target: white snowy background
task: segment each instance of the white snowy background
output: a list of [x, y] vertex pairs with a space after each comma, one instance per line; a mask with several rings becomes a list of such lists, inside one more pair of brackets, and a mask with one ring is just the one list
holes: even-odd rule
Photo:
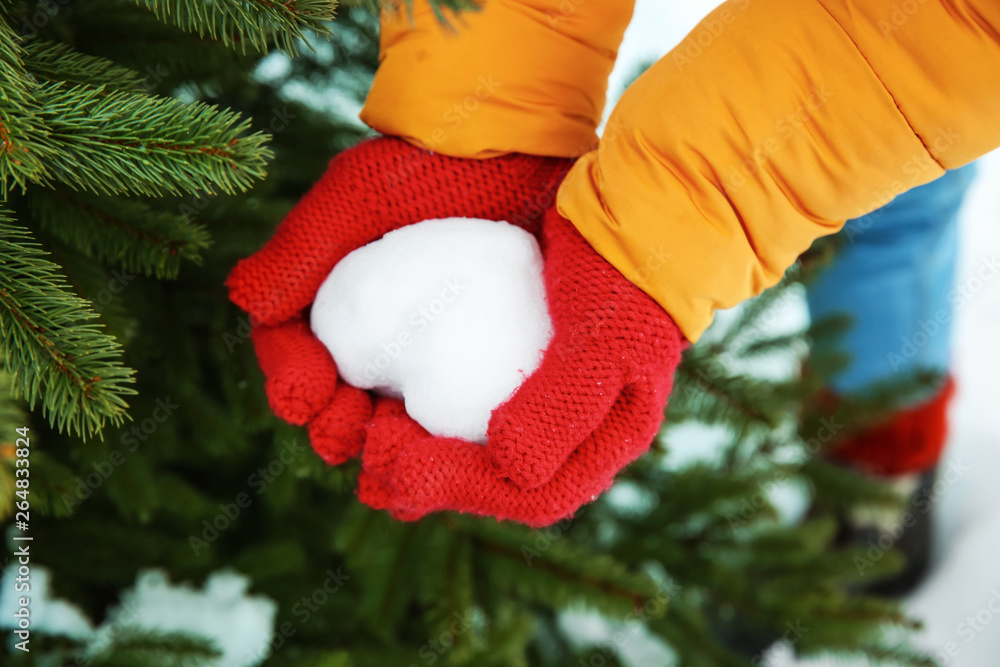
[[[984, 278], [974, 297], [956, 312], [953, 368], [959, 389], [951, 412], [952, 426], [943, 467], [963, 472], [937, 496], [933, 568], [927, 580], [905, 601], [911, 614], [925, 622], [925, 630], [916, 636], [918, 646], [934, 655], [942, 665], [965, 667], [996, 667], [1000, 662], [1000, 424], [997, 409], [1000, 405], [1000, 354], [997, 349], [1000, 330], [1000, 276], [986, 267], [1000, 258], [1000, 150], [980, 159], [978, 177], [962, 209], [959, 283], [975, 288], [979, 271]], [[609, 88], [612, 96], [617, 96], [636, 69], [669, 51], [717, 3], [710, 0], [638, 0], [635, 15], [626, 34]], [[637, 628], [626, 642], [618, 645], [620, 660], [631, 667], [669, 664], [669, 653]], [[606, 643], [616, 629], [591, 614], [571, 614], [563, 618], [563, 625], [581, 640]], [[721, 441], [712, 432], [695, 428], [670, 443], [686, 442], [685, 451], [674, 451], [675, 462], [711, 457], [714, 443]], [[788, 646], [777, 646], [767, 655], [769, 667], [849, 665], [843, 661], [796, 661]], [[805, 312], [804, 304], [784, 309], [786, 321], [775, 324], [783, 328], [800, 324]]]

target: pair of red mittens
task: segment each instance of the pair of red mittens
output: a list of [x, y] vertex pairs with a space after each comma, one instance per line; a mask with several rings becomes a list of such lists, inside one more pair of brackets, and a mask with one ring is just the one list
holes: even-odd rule
[[[517, 154], [481, 160], [452, 158], [421, 150], [393, 137], [370, 139], [335, 157], [322, 178], [284, 220], [262, 250], [237, 265], [227, 281], [232, 301], [249, 313], [254, 330], [252, 337], [266, 382], [265, 388], [274, 413], [291, 423], [308, 425], [313, 449], [333, 466], [361, 453], [360, 500], [408, 521], [438, 510], [464, 511], [541, 527], [570, 515], [610, 486], [617, 471], [646, 451], [657, 433], [685, 340], [667, 313], [600, 256], [554, 207], [555, 193], [572, 161]], [[400, 401], [372, 395], [343, 383], [326, 348], [313, 335], [304, 314], [324, 279], [345, 255], [400, 227], [430, 218], [471, 217], [512, 222], [541, 238], [547, 299], [555, 333], [539, 368], [491, 415], [486, 446], [432, 436], [407, 416]]]

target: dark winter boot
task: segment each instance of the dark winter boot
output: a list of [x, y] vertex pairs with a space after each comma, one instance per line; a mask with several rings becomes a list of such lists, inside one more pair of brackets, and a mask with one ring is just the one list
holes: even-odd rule
[[[885, 597], [899, 598], [909, 594], [922, 580], [930, 566], [933, 522], [934, 487], [937, 476], [937, 467], [925, 472], [900, 477], [890, 482], [903, 495], [910, 498], [901, 511], [894, 512], [858, 511], [838, 517], [838, 531], [834, 544], [839, 547], [860, 547], [865, 550], [865, 558], [874, 563], [890, 551], [903, 556], [905, 563], [902, 570], [892, 575], [875, 580], [861, 587], [858, 592]], [[862, 568], [865, 561], [859, 561]]]
[[[879, 560], [888, 552], [900, 554], [905, 563], [901, 571], [866, 584], [855, 592], [886, 597], [902, 597], [912, 591], [922, 580], [931, 564], [932, 522], [937, 466], [947, 437], [947, 410], [954, 392], [954, 383], [950, 378], [932, 398], [913, 407], [895, 412], [888, 420], [858, 429], [847, 429], [825, 454], [827, 458], [841, 465], [882, 479], [908, 500], [901, 509], [890, 511], [863, 508], [837, 516], [838, 528], [833, 547], [861, 547], [872, 562]], [[717, 610], [709, 615], [714, 633], [727, 648], [759, 664], [770, 646], [781, 637], [778, 633], [757, 627], [750, 620], [724, 615]], [[822, 411], [834, 414], [839, 400], [831, 393], [825, 393]], [[818, 497], [813, 511], [819, 511], [823, 499]]]
[[940, 459], [947, 436], [947, 411], [954, 393], [954, 383], [950, 378], [933, 397], [913, 407], [899, 411], [886, 421], [846, 435], [831, 447], [828, 456], [833, 461], [885, 480], [909, 500], [901, 511], [887, 513], [862, 509], [838, 517], [839, 529], [836, 541], [838, 546], [861, 546], [876, 558], [889, 550], [904, 556], [906, 564], [901, 572], [865, 586], [862, 592], [883, 596], [901, 597], [909, 593], [921, 580], [929, 567], [932, 535], [932, 517], [937, 464]]

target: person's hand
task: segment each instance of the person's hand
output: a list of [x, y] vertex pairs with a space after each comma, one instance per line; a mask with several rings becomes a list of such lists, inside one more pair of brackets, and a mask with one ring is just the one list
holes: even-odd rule
[[359, 453], [373, 405], [369, 394], [339, 381], [332, 357], [310, 330], [306, 311], [329, 272], [345, 255], [400, 227], [432, 218], [469, 217], [508, 221], [536, 234], [543, 212], [554, 202], [556, 190], [572, 160], [516, 154], [481, 160], [452, 158], [419, 149], [398, 138], [381, 137], [367, 140], [333, 158], [325, 174], [283, 220], [272, 239], [256, 254], [238, 263], [227, 279], [231, 300], [249, 314], [255, 351], [266, 379], [265, 390], [274, 413], [292, 424], [308, 424], [312, 447], [333, 466]]
[[398, 401], [383, 401], [374, 415], [367, 434], [358, 494], [363, 503], [390, 510], [396, 517], [410, 521], [433, 511], [452, 510], [513, 520], [533, 526], [548, 525], [570, 515], [610, 486], [616, 473], [647, 450], [659, 430], [675, 370], [686, 342], [668, 313], [595, 252], [574, 226], [553, 209], [545, 215], [542, 232], [545, 283], [555, 333], [539, 368], [491, 415], [486, 446], [460, 440], [433, 437], [408, 417]]

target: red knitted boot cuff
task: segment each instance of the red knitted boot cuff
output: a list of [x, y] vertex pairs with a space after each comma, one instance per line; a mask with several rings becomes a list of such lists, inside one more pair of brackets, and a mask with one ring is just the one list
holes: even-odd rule
[[940, 459], [947, 435], [947, 411], [956, 386], [950, 377], [944, 387], [931, 399], [918, 405], [896, 413], [889, 421], [849, 435], [835, 445], [828, 455], [833, 459], [872, 474], [884, 476], [893, 476], [926, 471], [936, 465]]

